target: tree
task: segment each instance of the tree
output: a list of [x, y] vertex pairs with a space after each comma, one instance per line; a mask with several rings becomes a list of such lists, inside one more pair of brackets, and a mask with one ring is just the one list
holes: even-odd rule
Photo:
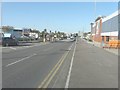
[[44, 31], [42, 31], [43, 41], [43, 42], [47, 42], [46, 41], [47, 29], [44, 29]]
[[45, 33], [47, 30], [48, 29], [44, 29]]
[[31, 32], [36, 33], [40, 33], [40, 31], [35, 29], [34, 29], [32, 30], [31, 31]]
[[88, 33], [83, 33], [83, 36], [86, 37]]
[[12, 29], [14, 29], [14, 27], [12, 26], [2, 26], [2, 31], [4, 32], [8, 31]]
[[57, 37], [60, 38], [60, 31], [57, 32]]

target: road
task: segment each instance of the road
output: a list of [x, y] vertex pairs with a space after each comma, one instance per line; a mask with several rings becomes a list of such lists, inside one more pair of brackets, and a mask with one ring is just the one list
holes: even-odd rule
[[21, 88], [19, 87], [26, 88], [35, 88], [39, 86], [45, 77], [51, 70], [55, 65], [61, 58], [62, 56], [68, 49], [72, 44], [74, 42], [61, 41], [60, 42], [52, 43], [44, 45], [31, 47], [31, 48], [16, 50], [12, 50], [14, 51], [8, 52], [8, 53], [3, 50], [2, 59], [3, 63], [2, 64], [3, 68], [2, 71], [3, 69], [2, 75], [3, 73], [3, 88]]
[[27, 48], [8, 51], [9, 50], [6, 51], [5, 52], [3, 48], [2, 59], [2, 73], [3, 77], [2, 78], [3, 84], [3, 88], [117, 88], [118, 86], [118, 61], [118, 56], [115, 55], [106, 51], [91, 45], [80, 39], [79, 38], [76, 42], [72, 42], [68, 40], [63, 41], [59, 41], [55, 43], [49, 43], [41, 45], [37, 45]]

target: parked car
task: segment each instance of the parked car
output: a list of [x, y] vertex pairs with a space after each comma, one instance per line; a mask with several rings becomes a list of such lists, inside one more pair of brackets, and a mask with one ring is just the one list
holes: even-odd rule
[[71, 35], [70, 39], [74, 39], [73, 35], [72, 37]]
[[10, 37], [3, 37], [2, 40], [2, 45], [5, 46], [9, 46], [18, 45], [18, 40], [15, 39]]

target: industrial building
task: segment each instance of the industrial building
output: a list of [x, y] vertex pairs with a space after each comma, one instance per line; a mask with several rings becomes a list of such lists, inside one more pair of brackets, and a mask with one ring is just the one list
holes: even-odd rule
[[110, 41], [114, 40], [112, 41], [118, 40], [118, 34], [119, 36], [118, 31], [119, 31], [118, 28], [118, 17], [119, 15], [117, 10], [116, 12], [115, 12], [112, 14], [106, 17], [98, 17], [93, 24], [92, 22], [91, 25], [91, 33], [93, 42], [98, 43], [99, 43], [99, 45], [105, 44], [104, 45], [109, 43], [109, 41]]

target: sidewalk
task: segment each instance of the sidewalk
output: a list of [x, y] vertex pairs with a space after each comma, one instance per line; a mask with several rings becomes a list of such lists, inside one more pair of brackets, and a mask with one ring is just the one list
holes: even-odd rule
[[111, 53], [107, 52], [104, 50], [100, 48], [98, 48], [90, 44], [89, 44], [82, 40], [78, 40], [77, 44], [76, 49], [74, 60], [73, 62], [71, 75], [69, 84], [69, 88], [117, 88], [118, 86], [118, 57], [115, 55]]
[[100, 48], [105, 50], [116, 55], [120, 55], [120, 53], [118, 53], [119, 49], [116, 49], [110, 48], [111, 49], [107, 48], [102, 48], [100, 43], [94, 42], [95, 43], [84, 40], [85, 41], [88, 43]]

